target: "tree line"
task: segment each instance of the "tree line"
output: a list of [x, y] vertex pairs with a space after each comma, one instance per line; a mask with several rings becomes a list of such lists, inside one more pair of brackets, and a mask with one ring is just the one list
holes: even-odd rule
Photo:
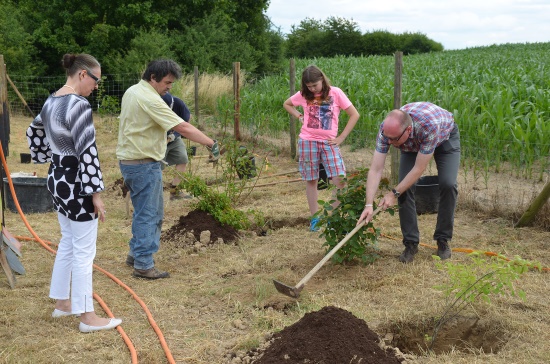
[[301, 21], [299, 25], [292, 26], [286, 42], [287, 50], [287, 57], [303, 58], [332, 57], [341, 55], [350, 56], [390, 55], [399, 50], [406, 54], [417, 54], [443, 50], [443, 45], [428, 38], [425, 34], [406, 32], [402, 34], [394, 34], [384, 30], [377, 30], [362, 34], [357, 23], [351, 20], [338, 17], [330, 17], [324, 21], [308, 18]]
[[382, 30], [362, 34], [354, 21], [332, 16], [325, 20], [306, 19], [293, 26], [289, 35], [284, 35], [266, 15], [270, 0], [202, 0], [186, 1], [168, 0], [162, 1], [144, 0], [91, 0], [87, 2], [68, 2], [64, 0], [3, 0], [0, 4], [0, 53], [4, 55], [9, 73], [30, 76], [59, 75], [61, 56], [65, 53], [90, 53], [100, 60], [104, 74], [140, 73], [150, 60], [163, 57], [175, 59], [187, 73], [197, 65], [202, 72], [227, 72], [235, 61], [239, 61], [242, 69], [251, 74], [263, 75], [281, 71], [285, 58], [331, 57], [335, 55], [387, 55], [399, 50], [411, 54], [443, 50], [443, 46], [420, 33], [393, 34]]

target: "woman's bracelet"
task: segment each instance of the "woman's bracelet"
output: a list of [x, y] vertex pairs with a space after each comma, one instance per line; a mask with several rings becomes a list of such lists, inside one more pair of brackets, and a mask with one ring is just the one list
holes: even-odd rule
[[373, 204], [366, 204], [365, 207], [373, 207]]

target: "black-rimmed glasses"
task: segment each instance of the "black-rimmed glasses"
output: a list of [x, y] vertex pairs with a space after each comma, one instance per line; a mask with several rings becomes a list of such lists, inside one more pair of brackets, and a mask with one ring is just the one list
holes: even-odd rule
[[381, 135], [390, 141], [396, 142], [396, 141], [400, 140], [406, 131], [407, 131], [408, 127], [406, 127], [403, 132], [400, 136], [396, 138], [392, 138], [385, 135], [382, 129], [381, 134]]
[[93, 74], [93, 73], [86, 69], [87, 73], [96, 83], [97, 85], [100, 81], [99, 78]]

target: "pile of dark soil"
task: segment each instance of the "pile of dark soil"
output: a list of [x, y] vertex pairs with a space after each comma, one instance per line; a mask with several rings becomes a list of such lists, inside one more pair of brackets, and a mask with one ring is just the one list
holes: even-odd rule
[[357, 363], [398, 364], [403, 360], [398, 358], [392, 350], [385, 351], [378, 346], [379, 338], [375, 332], [371, 331], [365, 322], [347, 311], [333, 306], [327, 306], [316, 312], [307, 313], [301, 320], [273, 335], [273, 339], [264, 350], [256, 350], [247, 354], [255, 358], [251, 363], [258, 364], [293, 364], [304, 363], [327, 364]]
[[192, 232], [196, 240], [200, 240], [200, 234], [204, 231], [210, 231], [210, 240], [213, 242], [217, 242], [218, 238], [222, 238], [225, 244], [233, 242], [238, 238], [238, 231], [232, 227], [227, 225], [223, 225], [207, 212], [199, 210], [192, 210], [186, 216], [181, 216], [178, 222], [162, 233], [161, 240], [176, 241], [183, 239], [186, 232]]
[[120, 190], [122, 194], [122, 197], [126, 197], [126, 195], [129, 191], [127, 187], [124, 183], [124, 182], [123, 178], [119, 178], [114, 182], [112, 188], [111, 186], [111, 190]]

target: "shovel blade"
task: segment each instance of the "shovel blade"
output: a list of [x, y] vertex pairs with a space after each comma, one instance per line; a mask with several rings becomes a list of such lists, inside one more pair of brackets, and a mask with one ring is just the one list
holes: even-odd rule
[[273, 280], [273, 282], [277, 291], [283, 294], [292, 298], [298, 298], [303, 287], [298, 288], [293, 286], [289, 286], [283, 283], [276, 280]]
[[12, 270], [16, 273], [20, 275], [24, 275], [26, 273], [24, 268], [17, 256], [10, 248], [5, 249], [5, 253], [8, 264]]

